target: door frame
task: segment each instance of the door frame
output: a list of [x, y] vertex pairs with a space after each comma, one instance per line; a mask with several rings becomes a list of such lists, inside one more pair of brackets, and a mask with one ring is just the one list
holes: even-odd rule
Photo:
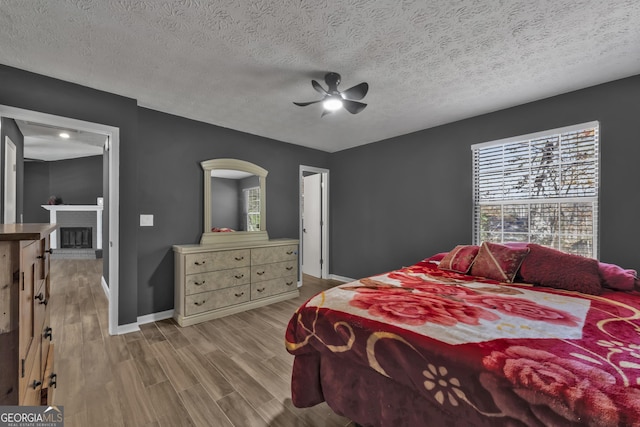
[[119, 128], [107, 125], [13, 107], [0, 104], [0, 116], [15, 119], [28, 121], [101, 134], [107, 136], [108, 152], [109, 196], [108, 202], [109, 206], [109, 231], [107, 248], [109, 252], [109, 284], [102, 276], [102, 285], [108, 298], [109, 307], [108, 312], [109, 335], [118, 335], [119, 262], [119, 132]]
[[300, 242], [299, 247], [299, 259], [300, 285], [302, 282], [302, 270], [303, 248], [303, 240], [304, 236], [303, 229], [303, 186], [305, 174], [322, 174], [322, 186], [321, 190], [322, 206], [321, 218], [323, 225], [321, 234], [322, 254], [321, 278], [326, 279], [329, 277], [329, 189], [329, 169], [315, 167], [304, 165], [300, 165], [299, 170], [299, 238]]
[[[17, 172], [16, 168], [17, 164], [17, 147], [10, 137], [6, 134], [4, 144], [4, 162], [3, 169], [4, 167], [3, 180], [4, 184], [3, 191], [3, 199], [2, 203], [3, 219], [3, 224], [12, 224], [23, 221], [18, 221], [17, 202]], [[12, 205], [14, 210], [13, 214], [13, 218], [8, 218], [7, 219], [7, 210], [10, 180], [13, 184], [12, 192], [13, 196]], [[13, 170], [8, 172], [7, 168], [9, 159], [8, 155], [10, 147], [13, 154]], [[10, 173], [13, 175], [13, 179], [9, 180]], [[9, 219], [11, 222], [6, 222]]]

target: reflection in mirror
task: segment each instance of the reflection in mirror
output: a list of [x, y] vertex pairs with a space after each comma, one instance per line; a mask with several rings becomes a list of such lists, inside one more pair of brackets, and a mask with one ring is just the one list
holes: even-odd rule
[[256, 231], [260, 231], [260, 184], [258, 176], [243, 171], [224, 169], [213, 169], [211, 173], [211, 218], [212, 232]]
[[249, 162], [235, 159], [214, 159], [201, 162], [204, 174], [204, 229], [200, 243], [225, 243], [245, 241], [268, 240], [268, 235], [266, 229], [266, 177], [268, 172], [259, 166]]

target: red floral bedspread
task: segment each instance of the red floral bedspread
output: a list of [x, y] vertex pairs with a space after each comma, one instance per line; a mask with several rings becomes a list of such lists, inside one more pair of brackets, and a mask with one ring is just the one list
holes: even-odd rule
[[[334, 409], [347, 416], [361, 412], [347, 408], [358, 404], [357, 399], [373, 399], [387, 388], [386, 400], [376, 421], [364, 420], [364, 424], [390, 425], [408, 419], [405, 412], [429, 409], [430, 414], [419, 415], [425, 420], [449, 420], [450, 425], [476, 425], [547, 426], [551, 425], [640, 426], [640, 293], [610, 292], [597, 296], [518, 284], [509, 285], [439, 270], [436, 264], [426, 260], [413, 266], [339, 286], [316, 295], [299, 308], [290, 321], [286, 334], [287, 351], [296, 356], [292, 381], [292, 396], [295, 406], [306, 407], [327, 400]], [[395, 397], [403, 389], [406, 397]], [[327, 396], [329, 390], [341, 396]], [[410, 404], [417, 398], [425, 403]]]

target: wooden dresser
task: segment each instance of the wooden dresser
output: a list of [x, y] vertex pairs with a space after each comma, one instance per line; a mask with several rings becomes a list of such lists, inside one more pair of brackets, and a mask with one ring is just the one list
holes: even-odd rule
[[274, 239], [262, 241], [188, 245], [173, 245], [175, 264], [175, 298], [174, 317], [182, 327], [281, 301], [298, 296], [298, 240], [290, 239]]
[[49, 274], [50, 260], [50, 233], [56, 229], [56, 224], [9, 224], [0, 226], [0, 405], [49, 405], [54, 397], [52, 391], [55, 386], [53, 333], [50, 322], [50, 278]]

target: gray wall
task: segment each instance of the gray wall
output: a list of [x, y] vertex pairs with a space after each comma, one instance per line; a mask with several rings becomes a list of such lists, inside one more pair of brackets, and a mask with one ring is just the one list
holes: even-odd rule
[[[137, 316], [173, 309], [173, 261], [171, 249], [172, 244], [193, 243], [199, 242], [203, 224], [203, 193], [201, 161], [210, 158], [231, 157], [253, 162], [270, 171], [267, 180], [267, 227], [271, 237], [296, 237], [298, 233], [298, 169], [300, 164], [327, 168], [329, 155], [323, 152], [247, 134], [138, 107], [136, 100], [104, 92], [5, 66], [0, 65], [0, 104], [118, 127], [120, 131], [120, 203], [119, 308], [118, 325], [137, 322]], [[140, 213], [155, 214], [154, 227], [139, 227]], [[105, 205], [109, 203], [105, 187]], [[105, 258], [105, 274], [109, 260]]]
[[[3, 171], [5, 158], [5, 137], [8, 136], [16, 146], [16, 188], [17, 192], [16, 197], [16, 222], [21, 222], [21, 216], [23, 213], [24, 198], [23, 197], [24, 177], [23, 157], [24, 149], [24, 138], [18, 127], [13, 119], [2, 117], [1, 119], [0, 140], [0, 171]], [[0, 212], [0, 223], [4, 223], [4, 172], [2, 172], [0, 180], [0, 203], [1, 207]]]
[[[640, 158], [638, 115], [640, 108], [640, 76], [634, 77], [353, 149], [331, 154], [255, 136], [138, 107], [136, 100], [0, 65], [0, 104], [114, 126], [120, 128], [120, 194], [119, 325], [136, 322], [138, 316], [171, 309], [173, 305], [173, 272], [172, 245], [198, 242], [202, 231], [203, 199], [202, 171], [199, 162], [206, 159], [228, 157], [254, 162], [267, 170], [267, 228], [271, 237], [296, 237], [298, 233], [298, 172], [300, 164], [331, 169], [331, 273], [351, 277], [359, 277], [406, 265], [432, 254], [471, 240], [471, 144], [593, 120], [601, 121], [602, 158], [600, 247], [602, 260], [640, 269], [636, 246], [640, 233], [636, 218], [640, 203], [635, 186], [637, 182], [636, 159]], [[155, 215], [153, 227], [138, 227], [140, 213]]]
[[[137, 322], [137, 274], [138, 232], [137, 149], [137, 102], [133, 99], [104, 92], [6, 66], [0, 65], [0, 104], [9, 106], [118, 127], [120, 131], [120, 180], [122, 184], [120, 191], [120, 211], [119, 224], [120, 228], [119, 279], [119, 325]], [[109, 258], [104, 257], [104, 272], [108, 271]], [[108, 210], [104, 215], [104, 220], [108, 221]]]
[[235, 179], [211, 177], [211, 223], [212, 227], [222, 228], [226, 227], [236, 230], [240, 230], [240, 194], [239, 181]]
[[102, 197], [103, 191], [103, 160], [101, 155], [80, 158], [47, 162], [24, 162], [24, 222], [49, 222], [49, 213], [40, 206], [47, 203], [50, 196], [55, 195], [61, 197], [64, 204], [72, 204], [95, 205], [98, 197]]
[[50, 220], [50, 213], [40, 206], [46, 203], [51, 195], [49, 187], [50, 175], [50, 170], [48, 162], [30, 161], [24, 162], [24, 189], [23, 193], [24, 199], [24, 223], [48, 223]]
[[138, 208], [140, 213], [154, 214], [154, 227], [140, 227], [138, 233], [138, 311], [140, 315], [173, 309], [173, 258], [172, 245], [198, 243], [203, 231], [203, 171], [200, 165], [201, 160], [217, 158], [236, 158], [254, 163], [268, 170], [266, 181], [267, 205], [267, 230], [271, 238], [287, 237], [298, 238], [298, 177], [300, 164], [324, 167], [328, 165], [329, 154], [319, 151], [214, 126], [143, 108], [138, 108], [139, 130], [138, 150], [141, 154], [138, 170]]
[[472, 158], [470, 148], [472, 144], [540, 131], [595, 120], [600, 121], [601, 159], [600, 224], [600, 260], [640, 270], [637, 245], [640, 240], [638, 173], [637, 161], [640, 157], [640, 75], [629, 78], [546, 99], [333, 154], [331, 158], [331, 269], [333, 274], [356, 278], [378, 273], [412, 263], [438, 252], [449, 251], [455, 244], [468, 243], [472, 240]]

